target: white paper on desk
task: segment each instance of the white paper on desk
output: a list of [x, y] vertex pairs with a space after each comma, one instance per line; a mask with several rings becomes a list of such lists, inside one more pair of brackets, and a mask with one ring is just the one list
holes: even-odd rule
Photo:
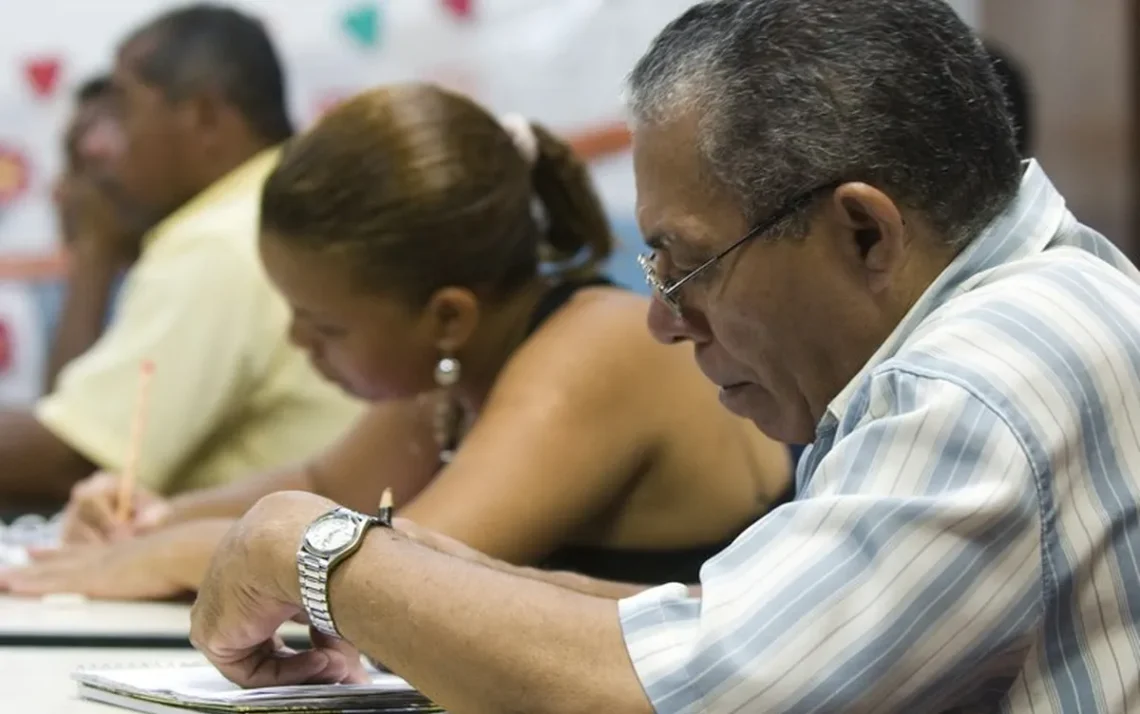
[[[82, 669], [72, 675], [79, 684], [81, 697], [107, 699], [96, 696], [101, 693], [115, 694], [115, 704], [126, 706], [124, 698], [143, 704], [150, 702], [169, 706], [204, 708], [218, 712], [333, 711], [381, 712], [411, 711], [440, 711], [400, 677], [374, 671], [371, 684], [351, 685], [308, 685], [243, 689], [229, 682], [211, 666], [192, 665], [188, 666], [163, 666], [136, 668]], [[135, 710], [152, 711], [142, 705]]]

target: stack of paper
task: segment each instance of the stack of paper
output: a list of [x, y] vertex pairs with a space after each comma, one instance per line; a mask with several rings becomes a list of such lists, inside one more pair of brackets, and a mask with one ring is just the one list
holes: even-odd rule
[[58, 514], [49, 519], [33, 514], [17, 517], [12, 523], [7, 525], [0, 521], [0, 567], [19, 567], [29, 563], [28, 548], [46, 548], [58, 546], [61, 526], [61, 516]]
[[225, 680], [212, 666], [193, 665], [111, 669], [83, 669], [72, 675], [78, 683], [81, 697], [151, 714], [185, 714], [190, 711], [223, 714], [242, 712], [261, 714], [282, 714], [286, 712], [373, 714], [436, 712], [442, 711], [400, 678], [388, 673], [372, 673], [372, 683], [359, 685], [308, 685], [243, 689]]

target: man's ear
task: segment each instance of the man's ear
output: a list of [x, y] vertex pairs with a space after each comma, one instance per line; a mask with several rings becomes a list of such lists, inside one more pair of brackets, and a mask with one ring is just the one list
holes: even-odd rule
[[855, 182], [840, 185], [833, 194], [833, 215], [840, 229], [835, 232], [841, 254], [851, 269], [861, 276], [871, 293], [879, 293], [885, 290], [900, 267], [905, 262], [908, 239], [904, 218], [893, 200], [883, 192], [867, 184]]
[[220, 138], [226, 131], [225, 126], [230, 117], [231, 109], [219, 92], [212, 89], [203, 89], [179, 101], [177, 109], [178, 120], [190, 136], [196, 137], [202, 149], [208, 151], [221, 140]]

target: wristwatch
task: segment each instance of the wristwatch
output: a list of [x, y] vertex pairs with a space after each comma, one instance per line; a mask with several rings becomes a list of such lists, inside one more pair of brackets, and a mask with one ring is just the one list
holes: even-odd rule
[[344, 507], [336, 507], [316, 519], [307, 527], [296, 555], [302, 604], [312, 625], [321, 632], [334, 637], [341, 638], [331, 615], [328, 597], [328, 580], [333, 569], [341, 562], [358, 549], [368, 529], [377, 525], [390, 526], [390, 520], [360, 513]]

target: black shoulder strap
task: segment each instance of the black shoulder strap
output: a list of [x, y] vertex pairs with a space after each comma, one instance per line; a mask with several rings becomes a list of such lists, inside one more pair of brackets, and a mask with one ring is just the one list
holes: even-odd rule
[[567, 302], [574, 293], [583, 288], [602, 285], [607, 286], [614, 285], [611, 280], [603, 276], [574, 280], [566, 280], [555, 285], [542, 296], [535, 308], [528, 325], [527, 334], [531, 334], [540, 327], [543, 322]]

